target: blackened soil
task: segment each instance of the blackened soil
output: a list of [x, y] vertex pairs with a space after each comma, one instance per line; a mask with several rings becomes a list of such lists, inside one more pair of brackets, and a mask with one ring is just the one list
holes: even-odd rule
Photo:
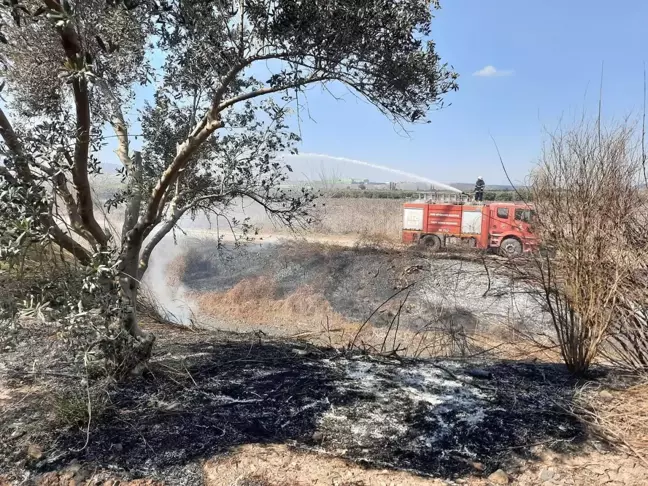
[[[190, 247], [185, 256], [187, 265], [182, 281], [189, 289], [197, 291], [227, 291], [246, 278], [270, 276], [277, 285], [277, 298], [283, 298], [302, 286], [307, 285], [323, 296], [332, 306], [335, 311], [351, 320], [363, 321], [374, 310], [394, 295], [395, 291], [423, 277], [429, 268], [426, 258], [413, 252], [386, 251], [369, 248], [348, 248], [296, 242], [279, 244], [248, 245], [233, 249], [212, 249], [201, 246]], [[384, 322], [375, 321], [376, 325], [389, 324], [391, 318], [386, 316]], [[412, 294], [410, 302], [418, 298]]]
[[[67, 428], [57, 425], [45, 391], [83, 385], [64, 377], [42, 375], [38, 390], [6, 409], [0, 425], [1, 471], [13, 470], [17, 477], [54, 470], [76, 461], [95, 469], [110, 468], [130, 478], [157, 478], [173, 484], [200, 484], [199, 462], [246, 443], [285, 443], [309, 446], [381, 467], [406, 468], [445, 478], [475, 473], [472, 462], [483, 462], [486, 473], [528, 454], [529, 447], [541, 443], [553, 448], [577, 448], [586, 437], [577, 420], [562, 412], [562, 406], [569, 406], [575, 382], [558, 366], [503, 362], [489, 363], [409, 361], [401, 364], [380, 362], [364, 356], [340, 356], [336, 351], [262, 336], [186, 332], [162, 326], [156, 330], [159, 339], [153, 360], [143, 375], [126, 383], [107, 387], [108, 407], [91, 422], [89, 437], [84, 426]], [[25, 449], [34, 442], [44, 450], [42, 459], [25, 459]], [[469, 371], [476, 366], [487, 379], [473, 379]], [[16, 424], [31, 421], [20, 435], [15, 434]], [[10, 364], [20, 376], [16, 350]], [[15, 376], [8, 385], [15, 388], [25, 385]], [[32, 343], [31, 350], [49, 343]], [[439, 397], [430, 401], [417, 396]]]

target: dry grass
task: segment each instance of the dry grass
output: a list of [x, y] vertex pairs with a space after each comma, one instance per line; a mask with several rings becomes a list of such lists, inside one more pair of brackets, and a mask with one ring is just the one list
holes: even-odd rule
[[[382, 327], [377, 327], [370, 322], [365, 323], [349, 320], [333, 310], [332, 306], [323, 296], [308, 285], [301, 286], [287, 296], [279, 297], [276, 284], [270, 277], [262, 276], [243, 280], [227, 292], [212, 292], [190, 295], [198, 305], [199, 312], [205, 316], [217, 316], [221, 319], [241, 323], [250, 329], [261, 326], [266, 330], [275, 330], [281, 334], [335, 347], [346, 347], [354, 340], [356, 346], [370, 350], [381, 350], [388, 353], [396, 349], [404, 349], [403, 354], [413, 354], [418, 348], [422, 354], [429, 350], [417, 347], [418, 333], [400, 329], [394, 339], [395, 332]], [[381, 314], [395, 315], [399, 302], [394, 302], [381, 309]]]
[[538, 166], [531, 176], [531, 189], [538, 216], [536, 230], [542, 241], [553, 252], [536, 258], [536, 284], [543, 289], [566, 365], [574, 373], [585, 373], [592, 362], [618, 316], [622, 299], [634, 286], [633, 277], [645, 269], [641, 267], [646, 251], [645, 237], [639, 246], [634, 235], [637, 209], [641, 200], [637, 183], [640, 179], [642, 158], [633, 127], [623, 123], [606, 130], [598, 124], [584, 122], [571, 129], [552, 134]]
[[[365, 323], [348, 319], [333, 310], [332, 305], [323, 296], [308, 285], [301, 286], [288, 295], [280, 297], [275, 280], [266, 276], [244, 279], [228, 291], [189, 294], [197, 304], [200, 318], [218, 317], [220, 326], [232, 324], [239, 330], [259, 327], [316, 344], [322, 344], [338, 348], [348, 347], [352, 341], [355, 347], [371, 352], [414, 357], [467, 357], [476, 356], [506, 359], [520, 359], [544, 362], [560, 362], [560, 355], [557, 349], [519, 337], [510, 340], [510, 336], [489, 333], [465, 333], [455, 330], [436, 327], [415, 331], [398, 327], [399, 316], [398, 312], [402, 299], [393, 299], [378, 310], [370, 321]], [[392, 326], [376, 325], [374, 321], [386, 321], [392, 321]]]
[[316, 213], [316, 222], [313, 228], [314, 232], [325, 234], [344, 234], [375, 235], [384, 239], [392, 241], [400, 240], [402, 225], [402, 209], [403, 201], [397, 200], [365, 199], [322, 199], [323, 205], [319, 207]]
[[354, 245], [355, 249], [369, 249], [385, 251], [394, 249], [397, 245], [396, 240], [388, 234], [379, 232], [362, 231], [358, 236]]
[[[363, 233], [377, 234], [382, 235], [388, 239], [394, 241], [400, 240], [402, 225], [402, 206], [404, 201], [399, 200], [353, 198], [332, 198], [322, 197], [316, 200], [316, 207], [310, 212], [314, 222], [304, 230], [308, 233], [322, 235], [355, 235]], [[249, 223], [260, 229], [261, 233], [268, 234], [287, 234], [293, 232], [288, 228], [275, 224], [259, 206], [246, 201], [241, 208], [234, 208], [230, 216], [240, 219], [249, 218]], [[229, 230], [228, 225], [221, 225], [221, 234], [227, 234]], [[203, 220], [205, 229], [211, 226], [207, 221]]]
[[357, 330], [360, 324], [351, 322], [333, 310], [329, 302], [321, 295], [308, 286], [302, 286], [283, 298], [278, 296], [277, 286], [274, 280], [265, 276], [244, 279], [227, 292], [209, 292], [189, 295], [198, 305], [199, 312], [206, 317], [215, 316], [226, 321], [242, 322], [248, 327], [262, 326], [279, 330], [284, 334], [308, 338], [312, 340], [337, 345], [345, 343], [350, 335]]
[[648, 467], [648, 381], [622, 390], [602, 390], [594, 385], [589, 385], [582, 388], [576, 397], [576, 406], [574, 412], [589, 426], [591, 431], [602, 439], [635, 455]]

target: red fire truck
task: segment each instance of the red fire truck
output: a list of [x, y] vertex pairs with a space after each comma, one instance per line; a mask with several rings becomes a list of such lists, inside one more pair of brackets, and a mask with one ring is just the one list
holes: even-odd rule
[[532, 231], [534, 212], [531, 205], [524, 203], [506, 203], [502, 202], [478, 203], [469, 201], [467, 196], [451, 195], [421, 195], [418, 201], [404, 203], [402, 240], [406, 243], [417, 243], [427, 246], [430, 250], [437, 251], [454, 243], [481, 249], [496, 249], [504, 256], [515, 256], [538, 247], [538, 240]]

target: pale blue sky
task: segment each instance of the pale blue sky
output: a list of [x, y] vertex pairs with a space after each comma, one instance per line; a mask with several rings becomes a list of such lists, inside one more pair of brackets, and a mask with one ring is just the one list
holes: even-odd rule
[[[640, 118], [643, 102], [643, 72], [648, 50], [648, 0], [618, 0], [614, 2], [599, 0], [442, 0], [442, 9], [436, 12], [432, 36], [443, 59], [460, 72], [459, 91], [446, 96], [447, 108], [429, 113], [430, 124], [407, 127], [410, 134], [405, 134], [374, 108], [338, 86], [330, 88], [344, 99], [338, 102], [320, 87], [310, 88], [298, 128], [302, 136], [301, 152], [348, 158], [386, 166], [443, 182], [473, 182], [479, 174], [490, 184], [505, 184], [506, 180], [490, 135], [496, 140], [510, 175], [516, 184], [523, 181], [539, 154], [544, 128], [554, 129], [562, 118], [566, 125], [585, 110], [596, 116], [603, 62], [603, 113], [606, 118], [620, 118], [631, 113]], [[346, 177], [364, 177], [384, 181], [413, 179], [318, 157], [304, 156], [289, 162], [299, 167], [298, 172], [313, 178], [322, 166], [329, 165]], [[103, 149], [106, 161], [117, 162], [111, 148]], [[150, 95], [152, 90], [148, 88], [142, 91]]]
[[[492, 184], [506, 183], [490, 134], [496, 139], [510, 173], [515, 181], [523, 180], [539, 153], [543, 127], [554, 128], [562, 116], [566, 123], [586, 107], [594, 116], [597, 110], [602, 61], [604, 65], [603, 82], [603, 112], [606, 117], [621, 117], [631, 112], [641, 115], [643, 101], [643, 64], [648, 54], [648, 1], [642, 0], [553, 0], [538, 2], [523, 0], [442, 0], [442, 10], [437, 12], [433, 33], [439, 52], [460, 74], [460, 90], [446, 97], [451, 106], [429, 114], [432, 124], [415, 126], [407, 138], [372, 107], [349, 96], [342, 102], [337, 102], [318, 88], [309, 91], [308, 106], [314, 122], [303, 113], [301, 127], [303, 141], [301, 151], [341, 156], [390, 166], [444, 182], [472, 182], [479, 174]], [[500, 75], [479, 77], [472, 74], [487, 66], [494, 66]]]

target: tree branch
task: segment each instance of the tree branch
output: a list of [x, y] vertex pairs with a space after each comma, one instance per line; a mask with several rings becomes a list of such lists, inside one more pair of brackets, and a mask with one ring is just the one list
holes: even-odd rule
[[133, 229], [137, 222], [140, 215], [142, 195], [142, 164], [141, 153], [136, 150], [132, 159], [128, 157], [130, 165], [129, 172], [129, 178], [128, 187], [130, 194], [130, 200], [126, 208], [124, 218], [124, 223], [122, 227], [122, 241], [124, 241], [127, 234]]
[[[0, 134], [3, 138], [7, 146], [17, 156], [17, 162], [16, 166], [18, 174], [22, 177], [24, 182], [30, 182], [33, 178], [25, 155], [21, 144], [2, 108], [0, 106]], [[73, 239], [60, 228], [53, 220], [49, 214], [42, 214], [40, 217], [40, 223], [47, 228], [54, 242], [77, 258], [81, 263], [86, 264], [90, 263], [91, 257], [88, 251], [80, 244]], [[0, 167], [0, 173], [6, 178], [9, 183], [16, 184], [19, 183], [5, 167]], [[55, 186], [58, 182], [54, 180]]]
[[236, 195], [232, 191], [224, 194], [220, 193], [207, 195], [196, 198], [189, 204], [181, 208], [177, 208], [177, 199], [181, 194], [175, 197], [171, 204], [170, 211], [170, 216], [153, 236], [145, 246], [143, 250], [140, 259], [138, 273], [140, 280], [148, 267], [151, 254], [160, 241], [171, 231], [186, 212], [194, 208], [200, 203], [207, 200], [213, 201]]
[[[90, 138], [91, 119], [87, 80], [84, 76], [78, 73], [74, 73], [72, 83], [75, 106], [77, 126], [72, 177], [77, 193], [78, 211], [82, 222], [85, 227], [95, 239], [99, 245], [104, 246], [108, 243], [108, 236], [96, 221], [94, 214], [92, 196], [88, 176], [88, 162]], [[58, 30], [61, 37], [62, 46], [70, 65], [76, 67], [81, 63], [85, 62], [83, 49], [77, 33], [72, 23], [67, 20]], [[44, 0], [45, 4], [52, 10], [65, 14], [65, 10], [57, 0]]]
[[67, 186], [67, 180], [64, 173], [59, 171], [58, 173], [53, 174], [52, 178], [54, 187], [56, 193], [59, 194], [64, 203], [67, 210], [71, 225], [75, 232], [85, 239], [90, 245], [95, 246], [97, 243], [92, 234], [84, 226], [78, 210], [77, 204]]
[[157, 245], [174, 227], [180, 219], [190, 207], [178, 208], [177, 204], [179, 196], [176, 192], [176, 196], [172, 199], [169, 210], [170, 216], [152, 237], [147, 244], [141, 254], [138, 265], [138, 279], [142, 276], [148, 267], [150, 257], [154, 249]]
[[4, 177], [7, 182], [12, 185], [16, 185], [17, 184], [17, 180], [15, 178], [9, 171], [6, 167], [2, 166], [0, 166], [0, 176]]
[[281, 86], [262, 89], [240, 95], [224, 102], [220, 102], [229, 85], [241, 71], [252, 63], [260, 60], [277, 58], [288, 54], [273, 54], [254, 56], [233, 67], [224, 78], [214, 96], [211, 108], [197, 125], [187, 139], [178, 146], [176, 156], [170, 165], [163, 173], [151, 194], [146, 211], [133, 229], [131, 237], [142, 238], [150, 228], [160, 211], [160, 205], [169, 186], [174, 183], [180, 172], [188, 163], [190, 158], [208, 137], [216, 130], [224, 126], [218, 114], [225, 109], [239, 102], [264, 95], [308, 84], [331, 79], [325, 76], [312, 76], [302, 81]]
[[138, 278], [141, 278], [148, 267], [151, 254], [160, 241], [172, 230], [179, 220], [188, 209], [183, 207], [183, 210], [176, 211], [170, 218], [166, 220], [162, 226], [153, 235], [144, 248], [141, 254], [138, 267]]
[[0, 133], [10, 151], [13, 152], [16, 157], [16, 170], [20, 177], [26, 182], [32, 181], [32, 176], [27, 159], [23, 151], [22, 146], [9, 120], [6, 116], [1, 106], [0, 109]]
[[108, 237], [95, 219], [91, 189], [88, 176], [88, 163], [90, 136], [90, 111], [87, 82], [84, 80], [74, 79], [73, 84], [77, 121], [77, 130], [74, 157], [74, 165], [72, 171], [72, 177], [77, 193], [77, 201], [81, 220], [84, 226], [101, 246], [105, 246], [108, 241]]
[[111, 106], [111, 118], [109, 122], [113, 128], [116, 137], [118, 141], [118, 148], [114, 151], [124, 166], [130, 171], [132, 162], [129, 152], [129, 145], [128, 128], [126, 123], [118, 100], [104, 80], [100, 80], [97, 84], [103, 92], [106, 97], [110, 102]]
[[212, 118], [208, 113], [200, 124], [204, 125], [202, 129], [198, 130], [198, 128], [181, 144], [177, 148], [177, 153], [174, 159], [168, 168], [164, 171], [153, 190], [148, 203], [146, 211], [132, 230], [130, 237], [136, 238], [140, 239], [155, 220], [159, 212], [160, 205], [169, 186], [174, 183], [180, 172], [187, 164], [194, 153], [212, 133], [223, 126], [222, 120]]
[[234, 66], [225, 76], [222, 80], [219, 87], [215, 92], [212, 103], [212, 112], [219, 111], [218, 108], [231, 82], [245, 69], [257, 61], [276, 59], [287, 59], [292, 55], [296, 55], [297, 53], [274, 53], [270, 54], [253, 56], [240, 62], [240, 63]]
[[45, 217], [50, 221], [50, 234], [55, 243], [59, 245], [62, 248], [70, 253], [84, 265], [90, 264], [92, 259], [90, 253], [85, 248], [66, 233], [50, 218]]
[[239, 95], [223, 102], [218, 106], [216, 111], [219, 113], [224, 110], [240, 102], [248, 100], [257, 97], [290, 89], [299, 87], [308, 84], [324, 81], [331, 80], [331, 76], [311, 76], [302, 81], [274, 87], [270, 87], [264, 88]]

